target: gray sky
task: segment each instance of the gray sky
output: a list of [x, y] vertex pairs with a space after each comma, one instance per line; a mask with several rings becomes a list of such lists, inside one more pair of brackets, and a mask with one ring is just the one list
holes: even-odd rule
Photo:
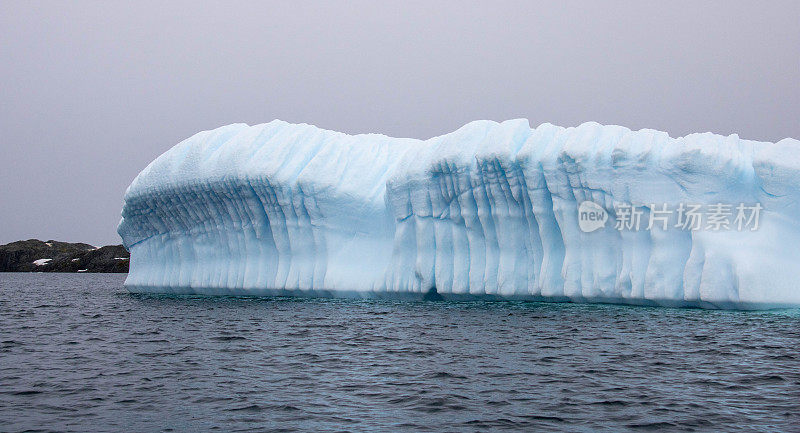
[[378, 132], [396, 136], [424, 138], [449, 132], [471, 120], [527, 117], [534, 126], [546, 121], [568, 127], [588, 120], [668, 131], [673, 136], [706, 131], [771, 141], [800, 135], [800, 2], [540, 2], [407, 2], [391, 5], [386, 2], [173, 2], [169, 3], [33, 2], [0, 2], [0, 243], [33, 237], [104, 244], [121, 242], [115, 231], [126, 185], [154, 158], [194, 132], [236, 122], [259, 123], [278, 118], [351, 133]]

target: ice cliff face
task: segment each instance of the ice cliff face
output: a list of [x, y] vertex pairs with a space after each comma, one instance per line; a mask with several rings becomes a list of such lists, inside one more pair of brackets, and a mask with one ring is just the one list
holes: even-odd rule
[[[451, 133], [423, 141], [370, 134], [356, 136], [278, 121], [252, 126], [237, 124], [199, 133], [161, 155], [139, 174], [126, 192], [119, 232], [132, 255], [127, 285], [133, 291], [177, 293], [240, 294], [297, 294], [374, 296], [426, 293], [433, 287], [444, 297], [471, 296], [737, 308], [755, 308], [800, 304], [800, 142], [789, 138], [773, 144], [705, 133], [671, 139], [666, 133], [587, 123], [570, 129], [544, 124], [532, 130], [525, 119], [502, 122], [475, 121]], [[703, 212], [701, 224], [688, 228], [682, 210], [695, 206]], [[722, 206], [729, 226], [713, 228], [714, 206]], [[589, 209], [598, 215], [592, 231], [586, 230]], [[642, 219], [635, 227], [626, 208]], [[741, 220], [743, 205], [751, 212]]]

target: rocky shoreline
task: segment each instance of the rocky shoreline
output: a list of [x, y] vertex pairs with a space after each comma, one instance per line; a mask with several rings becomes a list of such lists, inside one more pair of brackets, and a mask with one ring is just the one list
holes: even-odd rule
[[115, 245], [99, 247], [83, 243], [70, 243], [51, 240], [43, 241], [35, 239], [17, 241], [0, 246], [0, 272], [77, 272], [108, 273], [128, 273], [130, 256], [128, 251], [121, 245]]

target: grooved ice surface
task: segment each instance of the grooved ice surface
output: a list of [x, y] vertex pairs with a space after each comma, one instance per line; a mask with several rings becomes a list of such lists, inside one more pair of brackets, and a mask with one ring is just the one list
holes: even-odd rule
[[[502, 122], [474, 121], [452, 133], [422, 141], [372, 134], [352, 136], [307, 125], [275, 121], [260, 125], [235, 124], [196, 134], [160, 156], [139, 174], [126, 192], [119, 232], [132, 257], [126, 284], [131, 291], [171, 293], [356, 295], [365, 297], [428, 292], [433, 287], [445, 297], [454, 295], [734, 308], [754, 308], [800, 304], [800, 142], [791, 138], [770, 144], [705, 133], [673, 139], [663, 132], [587, 123], [568, 129], [544, 123], [533, 130], [525, 119]], [[644, 227], [652, 204], [759, 204], [762, 208], [758, 230], [687, 231], [674, 227], [674, 216], [667, 230], [618, 231], [615, 227], [615, 202], [644, 207]], [[600, 204], [610, 215], [605, 227], [587, 234], [578, 229], [578, 205], [587, 200]]]

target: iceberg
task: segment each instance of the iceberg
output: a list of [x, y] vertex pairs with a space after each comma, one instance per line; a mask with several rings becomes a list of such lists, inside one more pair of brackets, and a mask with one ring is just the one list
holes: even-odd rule
[[426, 140], [393, 138], [377, 134], [352, 135], [277, 120], [259, 125], [234, 124], [199, 133], [178, 144], [150, 163], [127, 188], [118, 231], [131, 254], [130, 271], [125, 283], [129, 291], [184, 294], [391, 297], [421, 298], [433, 292], [446, 299], [515, 299], [741, 309], [800, 306], [800, 141], [788, 138], [773, 144], [705, 133], [673, 138], [663, 132], [589, 123], [566, 128], [546, 123], [532, 129], [525, 118], [501, 122], [474, 121], [451, 133]]

